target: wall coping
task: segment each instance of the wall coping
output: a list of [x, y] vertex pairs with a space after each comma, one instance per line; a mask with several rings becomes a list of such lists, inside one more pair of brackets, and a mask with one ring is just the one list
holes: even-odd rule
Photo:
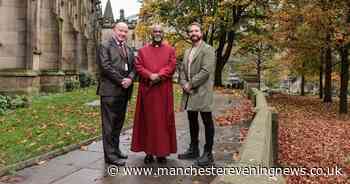
[[63, 76], [65, 75], [64, 71], [58, 70], [41, 70], [39, 73], [40, 76]]
[[[255, 88], [250, 88], [245, 82], [244, 91], [254, 103], [255, 105], [256, 114], [252, 122], [250, 127], [246, 138], [242, 147], [240, 151], [240, 159], [237, 163], [228, 165], [228, 164], [224, 167], [234, 167], [245, 168], [249, 167], [260, 168], [258, 167], [270, 168], [274, 166], [274, 161], [273, 134], [273, 126], [272, 113], [266, 99], [264, 93]], [[227, 175], [223, 176], [218, 176], [211, 184], [242, 184], [240, 183], [249, 184], [285, 184], [286, 182], [283, 176], [270, 177], [265, 175]]]
[[[58, 70], [39, 70], [41, 71], [22, 69], [3, 69], [5, 70], [0, 70], [0, 77], [29, 77], [46, 76], [62, 76], [66, 75], [64, 71]], [[71, 74], [74, 72], [69, 72], [67, 73]], [[79, 73], [74, 73], [77, 74]]]
[[3, 77], [36, 77], [40, 74], [36, 71], [23, 69], [3, 69], [5, 70], [0, 70], [0, 76]]

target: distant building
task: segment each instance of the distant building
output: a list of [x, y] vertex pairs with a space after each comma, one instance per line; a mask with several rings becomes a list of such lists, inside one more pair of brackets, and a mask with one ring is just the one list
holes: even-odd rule
[[113, 14], [113, 9], [110, 0], [108, 0], [103, 14], [102, 35], [102, 41], [106, 40], [110, 38], [112, 33], [112, 28], [113, 24], [120, 22], [126, 22], [128, 25], [129, 29], [128, 40], [128, 44], [129, 46], [134, 48], [138, 48], [142, 46], [141, 42], [138, 41], [134, 32], [134, 30], [136, 26], [138, 18], [138, 15], [134, 15], [127, 17], [125, 17], [125, 11], [122, 9], [120, 9], [120, 15], [118, 19], [115, 19], [114, 15]]

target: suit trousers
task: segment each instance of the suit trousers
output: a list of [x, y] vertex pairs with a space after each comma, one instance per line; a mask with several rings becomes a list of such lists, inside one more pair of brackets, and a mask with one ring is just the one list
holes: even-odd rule
[[120, 150], [119, 145], [119, 139], [120, 135], [125, 119], [127, 108], [128, 98], [127, 94], [124, 94], [120, 96], [101, 96], [101, 103], [102, 125], [102, 135], [103, 139], [104, 157], [106, 162], [113, 161], [118, 159], [117, 154]]

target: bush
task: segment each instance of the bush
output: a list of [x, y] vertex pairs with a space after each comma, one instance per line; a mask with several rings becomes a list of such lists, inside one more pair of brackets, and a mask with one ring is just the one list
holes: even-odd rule
[[0, 95], [0, 115], [3, 115], [4, 114], [6, 110], [10, 108], [10, 98], [7, 96]]
[[0, 115], [4, 115], [7, 110], [10, 109], [15, 109], [19, 108], [28, 107], [30, 106], [31, 102], [29, 98], [25, 96], [18, 96], [18, 95], [10, 97], [11, 96], [6, 96], [0, 95]]
[[96, 80], [94, 79], [93, 75], [89, 74], [91, 73], [86, 72], [81, 72], [79, 75], [79, 79], [81, 89], [82, 88], [91, 87], [89, 86], [94, 85], [96, 84]]
[[29, 107], [31, 103], [30, 99], [28, 97], [24, 96], [16, 96], [18, 95], [15, 96], [11, 98], [10, 99], [10, 107], [8, 108], [13, 109], [20, 108]]
[[71, 79], [67, 80], [66, 79], [64, 86], [65, 84], [65, 91], [70, 92], [74, 90], [79, 88], [80, 86], [80, 82], [78, 80], [74, 80]]

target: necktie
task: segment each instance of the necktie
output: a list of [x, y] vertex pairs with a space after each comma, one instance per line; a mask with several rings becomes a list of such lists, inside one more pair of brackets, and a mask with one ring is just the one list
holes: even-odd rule
[[122, 52], [122, 55], [125, 59], [127, 56], [127, 51], [125, 45], [124, 47], [124, 43], [120, 43], [119, 46]]
[[127, 60], [128, 60], [128, 54], [126, 48], [127, 47], [125, 47], [123, 42], [120, 42], [119, 46], [122, 51], [122, 56], [125, 60], [126, 58], [126, 63], [124, 64], [125, 66], [125, 71], [126, 71], [130, 70], [127, 68], [129, 68]]

